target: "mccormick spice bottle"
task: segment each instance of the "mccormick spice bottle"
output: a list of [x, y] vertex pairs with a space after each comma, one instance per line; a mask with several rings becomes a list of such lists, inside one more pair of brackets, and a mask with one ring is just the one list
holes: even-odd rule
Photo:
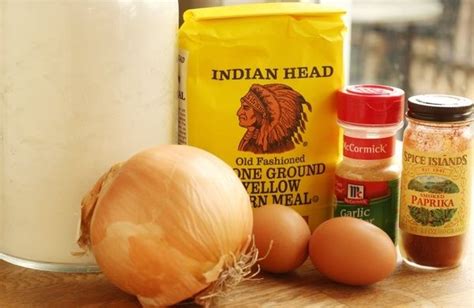
[[471, 200], [472, 170], [472, 121], [473, 102], [468, 99], [460, 97], [444, 95], [421, 95], [409, 98], [407, 115], [408, 125], [404, 134], [403, 157], [403, 173], [401, 187], [400, 223], [401, 235], [401, 253], [406, 263], [418, 267], [433, 269], [454, 267], [460, 264], [465, 248]]
[[404, 91], [393, 87], [378, 85], [355, 85], [338, 92], [337, 105], [338, 121], [340, 126], [344, 129], [343, 152], [343, 158], [336, 168], [336, 175], [334, 216], [349, 216], [359, 218], [370, 222], [384, 230], [395, 243], [396, 237], [396, 227], [398, 210], [400, 169], [394, 158], [395, 152], [396, 132], [403, 125]]

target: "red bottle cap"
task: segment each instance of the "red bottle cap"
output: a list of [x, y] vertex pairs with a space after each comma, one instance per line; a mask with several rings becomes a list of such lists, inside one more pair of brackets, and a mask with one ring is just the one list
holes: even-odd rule
[[404, 108], [404, 91], [398, 88], [381, 85], [363, 84], [359, 85], [348, 86], [344, 89], [337, 92], [337, 111], [339, 120], [350, 124], [359, 125], [381, 126], [398, 124], [403, 120]]

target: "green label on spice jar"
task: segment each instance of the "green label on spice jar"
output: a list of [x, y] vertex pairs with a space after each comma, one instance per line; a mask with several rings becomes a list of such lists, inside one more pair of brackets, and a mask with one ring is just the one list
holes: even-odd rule
[[374, 182], [370, 181], [358, 181], [348, 179], [336, 176], [336, 188], [335, 192], [336, 198], [334, 213], [334, 217], [347, 216], [358, 218], [369, 222], [377, 226], [385, 231], [395, 243], [396, 238], [396, 230], [399, 196], [399, 180]]

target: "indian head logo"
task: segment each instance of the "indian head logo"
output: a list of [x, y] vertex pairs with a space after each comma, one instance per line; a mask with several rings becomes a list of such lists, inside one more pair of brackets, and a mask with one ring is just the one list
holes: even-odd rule
[[239, 145], [238, 150], [252, 152], [256, 154], [275, 153], [282, 153], [294, 149], [296, 144], [303, 142], [302, 134], [306, 129], [307, 116], [304, 110], [304, 105], [311, 112], [312, 108], [302, 95], [288, 86], [283, 84], [269, 84], [265, 85], [253, 84], [248, 91], [240, 100], [241, 104], [237, 112], [240, 126], [247, 129], [246, 133], [241, 140]]

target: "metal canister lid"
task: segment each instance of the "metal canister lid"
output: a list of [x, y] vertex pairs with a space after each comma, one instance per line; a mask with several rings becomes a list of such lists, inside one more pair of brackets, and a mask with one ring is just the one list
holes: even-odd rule
[[464, 121], [470, 119], [473, 114], [473, 103], [470, 99], [458, 96], [435, 94], [429, 94], [425, 95], [421, 95], [413, 96], [408, 99], [408, 104], [407, 117], [427, 121], [438, 122], [451, 122]]

